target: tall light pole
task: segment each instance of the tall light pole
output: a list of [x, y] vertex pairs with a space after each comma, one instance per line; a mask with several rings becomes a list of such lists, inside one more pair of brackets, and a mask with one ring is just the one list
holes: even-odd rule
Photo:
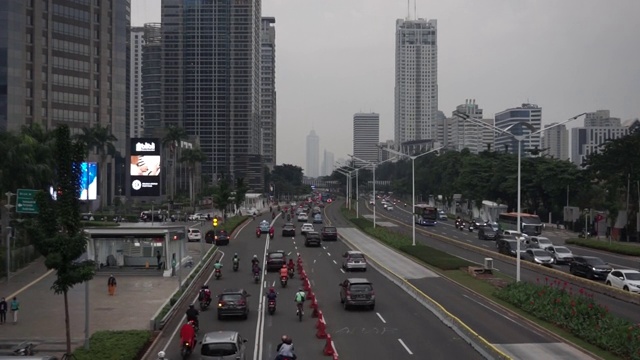
[[[411, 155], [400, 152], [389, 148], [383, 147], [382, 149], [393, 154], [410, 158], [412, 163], [412, 213], [416, 212], [415, 211], [415, 159], [420, 157], [443, 149], [443, 146], [417, 155]], [[415, 218], [412, 221], [412, 246], [416, 246], [416, 239]]]
[[367, 163], [371, 166], [372, 166], [373, 178], [373, 198], [374, 202], [373, 211], [373, 226], [375, 229], [376, 225], [376, 200], [375, 202], [376, 196], [376, 170], [377, 166], [383, 163], [397, 159], [395, 158], [397, 157], [393, 157], [380, 162], [375, 163], [370, 161], [360, 159], [354, 156], [350, 155], [348, 156], [350, 156], [355, 160]]
[[[367, 163], [364, 165], [359, 167], [355, 167], [345, 166], [354, 170], [351, 171], [354, 171], [356, 175], [356, 217], [359, 218], [359, 170], [365, 168], [372, 165], [370, 164], [372, 163], [364, 161]], [[347, 155], [354, 159], [356, 158], [352, 155]]]
[[336, 170], [336, 171], [346, 176], [346, 190], [345, 188], [346, 195], [346, 204], [350, 211], [351, 207], [350, 190], [351, 175], [351, 172], [345, 170], [337, 169]]
[[[517, 165], [517, 231], [522, 232], [521, 221], [521, 155], [522, 141], [532, 136], [538, 135], [544, 131], [567, 123], [574, 120], [586, 114], [587, 113], [581, 113], [562, 122], [554, 124], [544, 128], [536, 130], [530, 123], [522, 121], [511, 125], [504, 129], [488, 124], [473, 117], [463, 112], [454, 111], [453, 114], [482, 127], [492, 130], [497, 133], [511, 137], [518, 142]], [[516, 281], [519, 282], [521, 278], [521, 256], [520, 252], [521, 248], [521, 238], [517, 242]], [[509, 131], [516, 125], [519, 125], [525, 127], [530, 130], [530, 134], [515, 135]]]

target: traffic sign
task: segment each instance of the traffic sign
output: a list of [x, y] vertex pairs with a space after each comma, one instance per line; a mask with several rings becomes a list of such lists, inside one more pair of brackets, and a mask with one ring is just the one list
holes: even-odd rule
[[38, 206], [35, 199], [35, 195], [37, 194], [38, 190], [28, 189], [17, 189], [16, 210], [17, 213], [24, 213], [37, 214], [39, 211]]

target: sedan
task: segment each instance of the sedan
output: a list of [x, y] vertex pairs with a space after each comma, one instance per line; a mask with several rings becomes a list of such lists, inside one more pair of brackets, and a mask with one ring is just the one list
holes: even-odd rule
[[287, 223], [283, 226], [282, 231], [282, 236], [295, 236], [296, 231], [295, 230], [295, 226], [291, 223]]
[[308, 232], [313, 231], [314, 231], [314, 229], [313, 225], [309, 223], [306, 223], [302, 225], [301, 230], [301, 234], [303, 234], [303, 235]]
[[619, 270], [614, 270], [609, 273], [606, 279], [606, 285], [608, 285], [625, 291], [629, 291], [635, 293], [640, 293], [640, 272], [636, 270], [626, 269], [621, 269]]
[[537, 264], [540, 264], [546, 266], [550, 266], [554, 263], [554, 259], [547, 251], [540, 249], [527, 249], [521, 256], [525, 259]]
[[573, 260], [573, 255], [570, 249], [566, 247], [562, 246], [550, 246], [545, 249], [554, 257], [556, 264], [570, 264]]

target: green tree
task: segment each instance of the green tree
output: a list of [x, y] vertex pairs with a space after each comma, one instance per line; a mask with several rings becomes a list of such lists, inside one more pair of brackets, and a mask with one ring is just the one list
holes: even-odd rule
[[237, 180], [236, 178], [234, 201], [236, 208], [239, 208], [241, 204], [245, 201], [246, 195], [248, 191], [248, 187], [245, 182], [243, 178], [238, 178]]
[[180, 127], [174, 126], [169, 126], [166, 130], [165, 135], [162, 140], [163, 147], [168, 147], [169, 149], [170, 158], [172, 159], [170, 168], [171, 167], [170, 173], [171, 182], [167, 190], [172, 200], [175, 200], [176, 184], [176, 175], [177, 171], [176, 166], [177, 164], [178, 154], [180, 151], [180, 142], [187, 139], [188, 135], [184, 129]]
[[232, 189], [229, 184], [227, 180], [223, 178], [218, 182], [217, 186], [215, 186], [212, 198], [215, 208], [222, 212], [223, 218], [228, 206], [232, 203], [231, 199], [232, 195]]
[[56, 278], [52, 286], [54, 293], [63, 295], [65, 311], [65, 329], [67, 354], [71, 354], [70, 320], [69, 315], [68, 292], [76, 285], [87, 281], [93, 278], [95, 271], [95, 263], [89, 260], [77, 261], [86, 252], [87, 240], [82, 228], [80, 214], [80, 203], [78, 196], [80, 189], [81, 163], [84, 159], [85, 147], [82, 142], [73, 141], [68, 127], [64, 125], [57, 128], [54, 133], [55, 139], [53, 154], [56, 160], [54, 180], [59, 193], [55, 202], [47, 192], [40, 191], [36, 198], [39, 208], [37, 219], [28, 226], [27, 230], [36, 248], [45, 258], [46, 268], [56, 270]]
[[114, 156], [116, 152], [114, 144], [118, 139], [113, 135], [110, 126], [103, 126], [98, 123], [91, 128], [82, 128], [83, 133], [77, 136], [78, 140], [84, 143], [86, 152], [85, 157], [89, 154], [89, 150], [99, 157], [99, 171], [98, 175], [100, 186], [100, 197], [99, 204], [102, 209], [107, 203], [107, 183], [108, 185], [107, 168], [108, 160]]
[[187, 169], [189, 176], [189, 192], [190, 206], [193, 207], [195, 202], [195, 188], [194, 190], [195, 172], [196, 166], [203, 162], [207, 159], [206, 155], [198, 147], [193, 149], [183, 149], [179, 161], [187, 164]]

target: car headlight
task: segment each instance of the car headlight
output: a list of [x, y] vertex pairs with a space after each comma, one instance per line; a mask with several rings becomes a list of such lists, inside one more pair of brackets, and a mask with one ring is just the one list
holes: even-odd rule
[[640, 284], [636, 284], [635, 287], [640, 288]]

